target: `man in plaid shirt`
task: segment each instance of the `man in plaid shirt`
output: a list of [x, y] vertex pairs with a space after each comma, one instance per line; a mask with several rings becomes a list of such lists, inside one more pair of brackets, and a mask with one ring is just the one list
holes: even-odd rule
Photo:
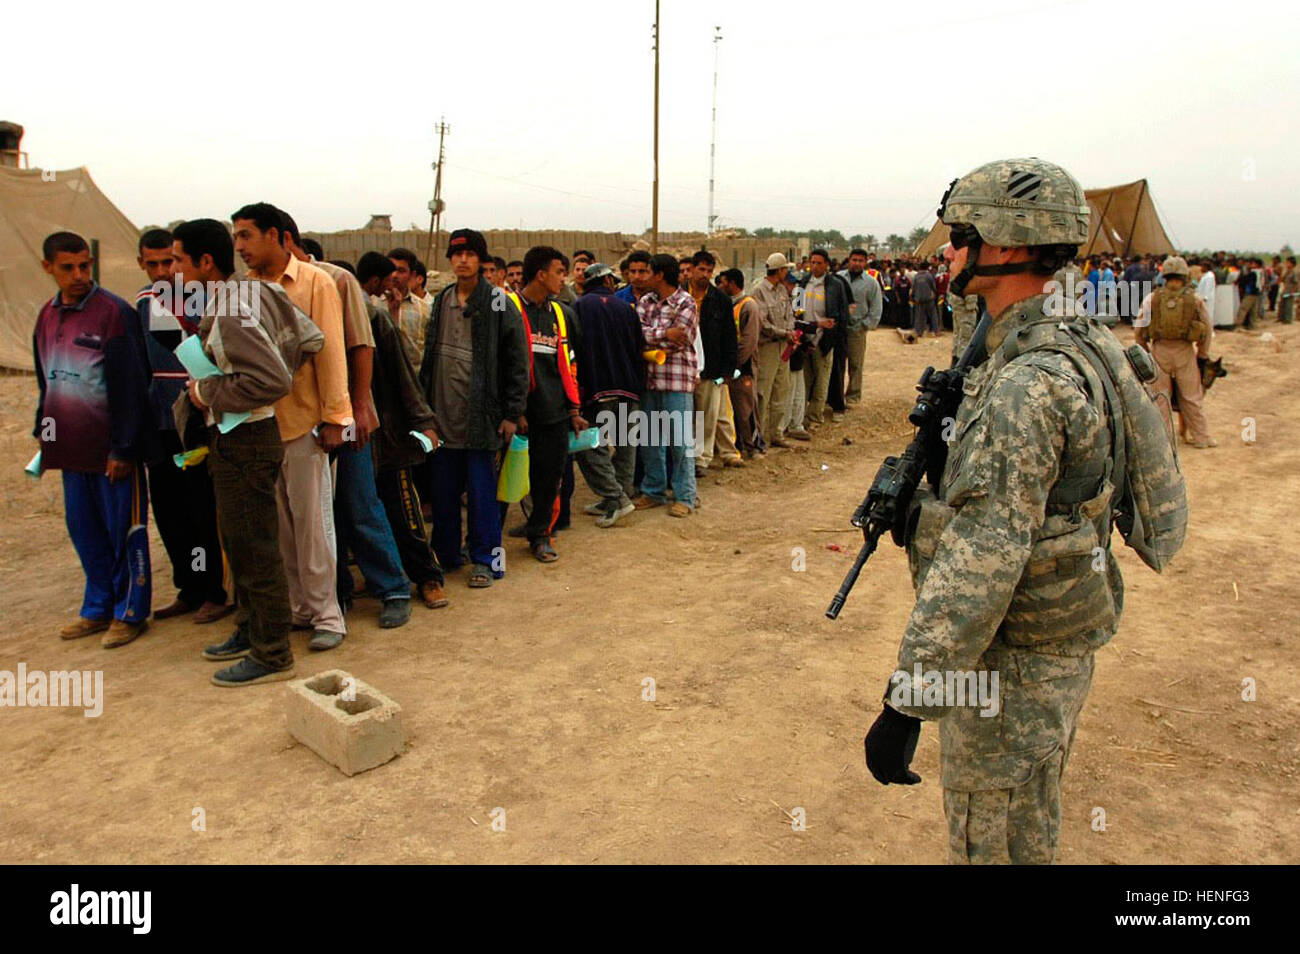
[[666, 504], [667, 481], [665, 447], [671, 456], [674, 503], [668, 513], [679, 518], [690, 515], [697, 503], [694, 463], [689, 457], [694, 447], [694, 395], [699, 373], [695, 344], [699, 325], [698, 312], [692, 295], [678, 287], [680, 266], [673, 256], [661, 254], [652, 257], [650, 290], [637, 302], [637, 312], [648, 348], [666, 350], [668, 359], [660, 366], [650, 362], [642, 408], [649, 426], [640, 450], [643, 470], [642, 493], [634, 502], [639, 510]]

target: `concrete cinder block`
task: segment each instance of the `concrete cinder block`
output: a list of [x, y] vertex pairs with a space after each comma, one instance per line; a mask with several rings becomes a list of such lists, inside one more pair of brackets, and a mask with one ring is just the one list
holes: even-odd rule
[[288, 729], [296, 739], [349, 776], [382, 765], [402, 753], [405, 741], [401, 721], [401, 707], [376, 689], [342, 670], [330, 670], [311, 677], [287, 683], [286, 710]]

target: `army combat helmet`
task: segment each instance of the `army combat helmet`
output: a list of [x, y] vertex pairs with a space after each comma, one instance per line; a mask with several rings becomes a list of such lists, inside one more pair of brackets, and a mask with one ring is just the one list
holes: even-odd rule
[[1181, 277], [1186, 280], [1189, 275], [1189, 267], [1185, 259], [1180, 256], [1174, 255], [1166, 258], [1162, 264], [1161, 272], [1166, 278], [1175, 277]]
[[950, 227], [953, 248], [971, 247], [965, 267], [953, 282], [952, 291], [961, 295], [971, 277], [1012, 274], [1033, 269], [1036, 264], [1027, 262], [996, 266], [976, 266], [980, 242], [1006, 247], [1073, 246], [1069, 255], [1088, 239], [1090, 210], [1081, 185], [1060, 166], [1035, 158], [1001, 160], [983, 165], [950, 184], [938, 211], [939, 218]]

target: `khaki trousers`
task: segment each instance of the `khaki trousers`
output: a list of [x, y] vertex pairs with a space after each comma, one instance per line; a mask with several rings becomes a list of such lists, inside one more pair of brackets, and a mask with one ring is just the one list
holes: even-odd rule
[[722, 397], [726, 392], [725, 384], [720, 386], [712, 379], [701, 379], [698, 384], [695, 393], [695, 410], [702, 413], [702, 422], [695, 435], [695, 466], [707, 468], [713, 459], [715, 441], [721, 408]]
[[298, 439], [284, 442], [284, 458], [276, 484], [280, 547], [287, 578], [292, 619], [295, 624], [309, 624], [315, 629], [341, 634], [347, 632], [336, 594], [336, 549], [331, 480], [328, 456], [309, 432]]
[[789, 384], [790, 395], [781, 414], [777, 417], [777, 434], [788, 431], [804, 431], [803, 423], [807, 408], [808, 387], [805, 369], [807, 365], [807, 360], [803, 369], [789, 372], [790, 386]]
[[[1203, 408], [1203, 396], [1200, 373], [1196, 360], [1197, 352], [1195, 342], [1170, 339], [1153, 341], [1151, 345], [1151, 352], [1157, 366], [1157, 375], [1152, 388], [1170, 398], [1172, 392], [1171, 381], [1177, 382], [1179, 411], [1187, 426], [1188, 437], [1194, 443], [1204, 443], [1209, 439], [1208, 425]], [[1169, 402], [1159, 402], [1171, 429], [1173, 425], [1169, 417]]]
[[1247, 295], [1242, 297], [1235, 319], [1236, 324], [1248, 327], [1252, 325], [1255, 319], [1255, 313], [1259, 302], [1260, 296], [1256, 295]]
[[781, 436], [777, 426], [788, 412], [791, 387], [791, 379], [788, 361], [781, 361], [781, 354], [787, 343], [783, 341], [762, 343], [759, 347], [759, 370], [757, 411], [760, 431], [769, 444]]
[[737, 446], [734, 408], [732, 404], [729, 382], [725, 382], [719, 387], [721, 399], [716, 431], [717, 454], [721, 460], [740, 459], [741, 455]]
[[819, 425], [823, 423], [834, 355], [833, 351], [823, 355], [819, 347], [815, 347], [812, 355], [806, 359], [804, 367], [805, 378], [809, 380], [810, 389], [803, 426], [810, 424]]

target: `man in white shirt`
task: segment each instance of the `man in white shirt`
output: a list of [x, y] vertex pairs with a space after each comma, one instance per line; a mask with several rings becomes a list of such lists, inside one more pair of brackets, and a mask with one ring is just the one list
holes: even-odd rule
[[1196, 294], [1206, 306], [1210, 315], [1214, 313], [1216, 289], [1217, 284], [1212, 263], [1205, 261], [1199, 263], [1203, 273], [1196, 286]]

